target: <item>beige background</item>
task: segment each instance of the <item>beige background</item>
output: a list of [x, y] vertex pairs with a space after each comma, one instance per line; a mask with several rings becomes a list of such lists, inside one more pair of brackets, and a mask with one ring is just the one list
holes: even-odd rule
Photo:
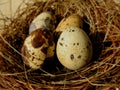
[[[22, 6], [28, 1], [32, 1], [30, 0], [0, 0], [0, 13], [2, 13], [4, 15], [8, 17], [13, 17], [16, 11], [21, 4]], [[1, 14], [0, 15], [1, 17]]]
[[6, 18], [12, 18], [10, 19], [14, 18], [15, 14], [18, 9], [18, 7], [24, 8], [22, 7], [27, 6], [25, 4], [29, 1], [30, 3], [34, 0], [0, 0], [0, 31], [1, 31], [3, 27], [5, 22], [7, 21], [1, 19], [5, 19], [9, 20]]
[[2, 27], [4, 22], [3, 23], [3, 19], [2, 21], [1, 19], [7, 18], [6, 17], [10, 18], [14, 18], [15, 14], [18, 9], [18, 7], [24, 8], [22, 7], [26, 6], [26, 4], [27, 2], [32, 3], [34, 1], [44, 1], [45, 2], [50, 0], [0, 0], [0, 21], [0, 27]]
[[0, 14], [2, 12], [5, 16], [9, 17], [13, 17], [18, 7], [22, 4], [22, 6], [24, 6], [26, 2], [39, 1], [50, 1], [48, 0], [0, 0]]

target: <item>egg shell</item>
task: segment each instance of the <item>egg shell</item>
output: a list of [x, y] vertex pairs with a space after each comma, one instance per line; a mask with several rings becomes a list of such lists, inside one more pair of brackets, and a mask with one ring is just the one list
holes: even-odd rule
[[40, 13], [35, 19], [34, 18], [30, 25], [29, 30], [29, 34], [35, 30], [41, 28], [48, 29], [49, 30], [53, 30], [54, 29], [54, 25], [55, 19], [54, 15], [52, 15], [52, 13], [48, 11]]
[[[47, 57], [50, 58], [48, 57], [52, 57], [54, 56], [54, 52], [51, 52], [55, 50], [55, 45], [53, 39], [52, 33], [47, 31], [47, 30], [42, 29], [38, 29], [34, 31], [25, 39], [23, 46], [21, 50], [23, 57], [24, 55], [23, 59], [26, 65], [27, 65], [33, 69], [39, 69], [44, 62], [44, 61]], [[51, 51], [50, 53], [47, 51], [51, 50], [53, 50]]]
[[71, 70], [75, 70], [80, 68], [84, 66], [91, 60], [92, 56], [92, 44], [89, 38], [85, 32], [81, 29], [78, 27], [70, 26], [72, 27], [69, 27], [62, 32], [58, 40], [56, 48], [56, 51], [58, 59], [62, 65]]
[[62, 19], [60, 23], [58, 25], [56, 29], [56, 32], [61, 32], [67, 28], [71, 26], [74, 26], [82, 28], [83, 26], [83, 21], [81, 16], [77, 14], [71, 14], [71, 15], [67, 17]]

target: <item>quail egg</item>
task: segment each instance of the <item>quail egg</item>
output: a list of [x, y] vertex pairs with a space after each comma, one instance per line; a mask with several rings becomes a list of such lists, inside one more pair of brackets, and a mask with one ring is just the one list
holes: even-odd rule
[[89, 38], [85, 32], [81, 29], [78, 27], [74, 26], [70, 26], [66, 28], [65, 28], [58, 39], [56, 48], [56, 52], [58, 59], [62, 65], [71, 70], [76, 70], [83, 67], [84, 66], [91, 60], [92, 56], [92, 44]]
[[62, 19], [60, 23], [58, 25], [56, 29], [56, 32], [61, 32], [67, 28], [67, 27], [74, 26], [82, 28], [83, 26], [83, 21], [80, 15], [76, 14], [71, 14], [71, 15], [67, 17]]
[[41, 28], [43, 28], [49, 30], [54, 30], [55, 26], [54, 25], [55, 21], [55, 17], [54, 16], [51, 12], [47, 11], [45, 12], [43, 12], [40, 14], [34, 19], [33, 20], [31, 24], [30, 23], [29, 34], [35, 30]]
[[44, 62], [46, 58], [49, 58], [54, 56], [54, 52], [55, 46], [53, 39], [53, 36], [51, 32], [48, 32], [48, 30], [40, 28], [36, 30], [35, 30], [32, 32], [31, 33], [25, 40], [23, 46], [21, 50], [23, 57], [24, 63], [33, 69], [37, 69], [41, 68], [41, 66]]

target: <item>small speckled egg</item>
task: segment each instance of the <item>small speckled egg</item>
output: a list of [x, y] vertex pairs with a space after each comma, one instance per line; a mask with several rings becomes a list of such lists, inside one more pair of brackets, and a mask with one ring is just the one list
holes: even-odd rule
[[56, 48], [56, 51], [58, 59], [62, 65], [71, 70], [75, 70], [80, 68], [84, 66], [91, 60], [92, 56], [92, 45], [90, 40], [86, 33], [81, 29], [78, 27], [72, 26], [67, 28], [61, 33], [61, 34], [58, 40]]
[[67, 17], [62, 19], [60, 23], [58, 25], [56, 29], [56, 32], [61, 32], [67, 28], [71, 26], [74, 26], [82, 28], [83, 26], [83, 21], [80, 15], [76, 14], [71, 14], [71, 15]]
[[29, 34], [33, 31], [37, 29], [42, 28], [49, 30], [53, 30], [55, 28], [54, 24], [55, 22], [55, 18], [53, 14], [52, 16], [52, 13], [47, 11], [45, 12], [43, 12], [40, 14], [34, 19], [33, 20], [31, 24], [30, 25], [29, 30]]
[[48, 30], [42, 29], [38, 29], [34, 31], [25, 39], [23, 46], [21, 50], [23, 57], [23, 59], [26, 65], [27, 65], [33, 69], [39, 69], [44, 62], [44, 61], [46, 58], [50, 58], [54, 56], [54, 52], [55, 46], [53, 39], [53, 36], [51, 32], [48, 32]]

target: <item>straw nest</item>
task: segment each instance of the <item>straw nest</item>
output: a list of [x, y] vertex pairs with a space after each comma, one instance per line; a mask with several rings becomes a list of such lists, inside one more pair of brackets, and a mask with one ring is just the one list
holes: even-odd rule
[[[90, 89], [95, 90], [107, 90], [116, 89], [120, 88], [120, 64], [120, 12], [119, 4], [111, 0], [48, 0], [47, 2], [39, 1], [35, 1], [28, 3], [26, 3], [27, 6], [23, 8], [18, 10], [15, 17], [13, 19], [5, 18], [3, 19], [4, 23], [4, 27], [0, 29], [0, 89], [19, 90], [30, 90], [53, 89], [53, 90], [60, 89], [65, 89], [86, 90]], [[73, 71], [66, 70], [60, 69], [54, 70], [54, 68], [58, 67], [59, 65], [55, 67], [52, 67], [52, 70], [44, 69], [36, 70], [32, 70], [25, 65], [22, 60], [21, 56], [22, 56], [20, 51], [24, 41], [28, 34], [29, 25], [34, 18], [43, 11], [49, 11], [53, 12], [56, 17], [57, 22], [55, 26], [59, 23], [61, 19], [73, 13], [77, 13], [83, 17], [84, 23], [83, 28], [90, 38], [92, 42], [93, 46], [93, 52], [94, 50], [92, 61], [86, 66], [79, 70]], [[50, 65], [46, 65], [47, 68]]]

